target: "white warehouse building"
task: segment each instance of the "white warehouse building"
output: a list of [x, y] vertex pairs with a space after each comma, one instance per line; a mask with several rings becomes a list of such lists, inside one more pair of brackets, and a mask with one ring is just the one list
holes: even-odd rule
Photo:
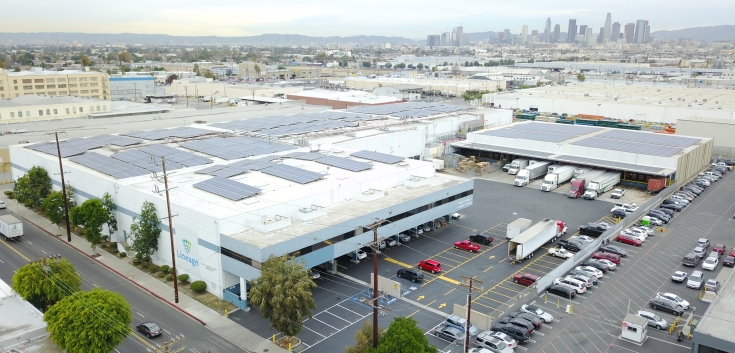
[[[203, 125], [70, 139], [60, 143], [67, 183], [74, 187], [78, 203], [110, 193], [117, 205], [118, 232], [110, 237], [122, 244], [131, 244], [130, 226], [146, 200], [155, 204], [159, 218], [165, 216], [166, 202], [160, 164], [151, 164], [151, 158], [165, 156], [174, 232], [174, 250], [178, 273], [187, 273], [194, 280], [205, 280], [208, 291], [243, 308], [247, 305], [246, 282], [258, 277], [260, 264], [271, 255], [292, 254], [305, 261], [308, 267], [319, 266], [326, 271], [337, 271], [336, 259], [350, 254], [372, 242], [373, 235], [366, 227], [377, 219], [390, 220], [378, 230], [381, 237], [395, 236], [418, 226], [450, 221], [450, 214], [473, 204], [473, 180], [436, 173], [433, 164], [422, 160], [426, 144], [456, 133], [469, 122], [482, 121], [487, 115], [497, 126], [500, 120], [509, 120], [509, 111], [480, 110], [443, 104], [403, 103], [391, 105], [285, 116], [271, 116]], [[18, 178], [35, 165], [47, 170], [55, 190], [61, 188], [55, 142], [10, 146], [13, 177]], [[159, 247], [151, 259], [156, 265], [172, 265], [169, 226], [163, 221]]]

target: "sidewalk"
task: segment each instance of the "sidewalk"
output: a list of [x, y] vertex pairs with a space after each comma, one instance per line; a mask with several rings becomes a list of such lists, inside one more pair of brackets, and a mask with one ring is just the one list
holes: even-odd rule
[[[97, 252], [100, 256], [92, 259], [98, 262], [106, 268], [138, 286], [142, 289], [205, 326], [214, 333], [249, 352], [288, 352], [270, 341], [261, 337], [179, 291], [179, 303], [175, 305], [173, 292], [169, 285], [140, 270], [117, 256], [109, 253], [98, 247]], [[57, 237], [58, 227], [43, 217], [17, 203], [17, 201], [8, 199], [4, 194], [0, 193], [0, 199], [6, 203], [8, 210], [26, 222], [32, 224], [46, 232], [55, 240], [60, 241], [91, 257], [92, 252], [91, 245], [83, 238], [72, 233], [72, 242], [68, 243], [65, 236]]]

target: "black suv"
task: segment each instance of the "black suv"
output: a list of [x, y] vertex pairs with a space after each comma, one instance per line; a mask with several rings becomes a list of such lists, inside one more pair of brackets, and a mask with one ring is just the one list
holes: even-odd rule
[[627, 257], [628, 253], [624, 250], [617, 246], [613, 245], [604, 245], [599, 248], [600, 251], [619, 255], [621, 257]]
[[676, 316], [681, 316], [684, 311], [683, 307], [679, 305], [676, 306], [668, 301], [657, 299], [653, 299], [649, 304], [650, 307], [654, 309], [670, 313]]
[[556, 243], [560, 246], [561, 246], [570, 251], [577, 252], [581, 251], [581, 249], [585, 247], [586, 244], [583, 243], [578, 241], [572, 240], [568, 240], [564, 239], [559, 241]]
[[492, 325], [492, 331], [502, 332], [510, 336], [520, 343], [524, 343], [530, 341], [530, 334], [527, 330], [512, 324], [507, 324], [497, 323]]
[[579, 266], [587, 266], [595, 268], [601, 270], [603, 273], [608, 271], [609, 270], [608, 266], [600, 262], [595, 261], [595, 259], [588, 259], [579, 264], [581, 265]]
[[470, 235], [469, 240], [472, 242], [484, 245], [488, 245], [492, 243], [494, 240], [494, 238], [490, 236], [482, 234], [480, 234]]
[[162, 333], [162, 329], [156, 324], [152, 322], [146, 322], [140, 324], [136, 327], [138, 331], [144, 335], [149, 338], [160, 336]]
[[589, 224], [582, 226], [579, 227], [579, 233], [583, 235], [594, 236], [599, 236], [605, 232], [606, 228], [598, 224], [594, 223], [589, 223]]
[[423, 281], [424, 277], [424, 275], [414, 270], [410, 269], [399, 269], [396, 274], [398, 278], [403, 278], [411, 281], [412, 282], [418, 282]]

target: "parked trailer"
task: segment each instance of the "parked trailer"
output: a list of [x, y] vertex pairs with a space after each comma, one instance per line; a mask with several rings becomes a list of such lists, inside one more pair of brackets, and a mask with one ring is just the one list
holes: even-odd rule
[[573, 178], [572, 179], [572, 180], [576, 179], [582, 175], [590, 171], [594, 170], [594, 168], [592, 167], [586, 167], [580, 166], [575, 169]]
[[655, 177], [657, 178], [652, 178], [648, 180], [648, 184], [647, 191], [650, 193], [657, 193], [665, 187], [666, 182], [666, 178], [664, 177]]
[[20, 239], [23, 235], [23, 225], [21, 221], [11, 215], [4, 215], [0, 217], [0, 233], [4, 236], [6, 240], [13, 239]]
[[545, 244], [553, 241], [562, 235], [566, 233], [567, 228], [565, 222], [549, 219], [545, 219], [532, 226], [522, 233], [508, 242], [508, 256], [516, 261], [521, 261], [528, 258], [533, 257], [533, 252]]
[[525, 168], [529, 165], [529, 160], [527, 159], [516, 159], [511, 162], [511, 166], [509, 167], [508, 172], [509, 174], [514, 175]]
[[584, 195], [584, 199], [594, 199], [605, 192], [612, 189], [619, 183], [620, 179], [620, 172], [607, 172], [591, 180]]
[[514, 186], [523, 186], [538, 178], [542, 177], [547, 174], [548, 168], [551, 163], [550, 161], [543, 161], [529, 166], [518, 172], [514, 181]]
[[593, 169], [573, 179], [570, 185], [567, 195], [571, 198], [578, 198], [583, 196], [590, 182], [595, 178], [605, 173], [607, 170], [599, 169]]
[[530, 219], [520, 218], [507, 225], [506, 240], [510, 240], [522, 233], [526, 230], [532, 225], [532, 221]]
[[572, 179], [576, 167], [568, 165], [567, 166], [563, 166], [554, 169], [552, 173], [546, 175], [543, 182], [541, 186], [541, 190], [548, 192], [553, 190], [557, 188], [562, 184]]

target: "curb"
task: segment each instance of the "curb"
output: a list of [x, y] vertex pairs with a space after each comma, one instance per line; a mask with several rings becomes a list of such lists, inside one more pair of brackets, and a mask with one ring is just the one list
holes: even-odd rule
[[85, 252], [81, 250], [69, 242], [64, 241], [44, 228], [31, 221], [27, 217], [21, 216], [22, 219], [40, 229], [50, 235], [55, 239], [67, 245], [93, 260], [97, 263], [101, 265], [137, 286], [172, 307], [193, 319], [201, 324], [201, 325], [206, 326], [206, 323], [202, 320], [193, 315], [171, 302], [145, 287], [127, 277], [118, 271], [104, 263], [91, 256]]

